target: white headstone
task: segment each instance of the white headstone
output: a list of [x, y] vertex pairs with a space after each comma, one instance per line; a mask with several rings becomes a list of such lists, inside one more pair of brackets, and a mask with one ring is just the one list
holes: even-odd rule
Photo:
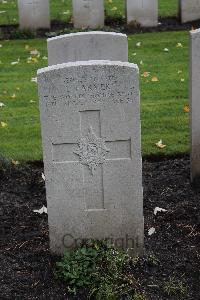
[[49, 0], [18, 0], [19, 21], [20, 29], [24, 29], [28, 28], [32, 29], [45, 28], [50, 28], [49, 4]]
[[193, 182], [200, 179], [200, 29], [189, 32], [190, 34], [190, 89], [190, 117], [191, 139], [191, 179]]
[[77, 28], [96, 28], [103, 27], [104, 25], [104, 0], [73, 0], [73, 13], [74, 27]]
[[135, 22], [139, 24], [144, 27], [153, 27], [158, 25], [158, 0], [126, 0], [126, 6], [127, 24], [130, 24], [131, 22]]
[[78, 241], [85, 239], [106, 239], [124, 249], [133, 248], [135, 253], [141, 253], [143, 244], [143, 207], [142, 184], [142, 170], [140, 140], [140, 108], [139, 73], [136, 65], [122, 62], [96, 61], [76, 62], [56, 65], [39, 70], [38, 74], [44, 162], [46, 181], [46, 187], [51, 251], [58, 254], [62, 253], [66, 247], [72, 248], [77, 246]]
[[76, 61], [99, 60], [123, 61], [128, 62], [128, 42], [127, 37], [125, 34], [110, 32], [97, 32], [90, 32], [74, 33], [63, 35], [48, 39], [47, 43], [48, 47], [48, 61], [50, 65]]
[[182, 24], [183, 23], [191, 21], [194, 21], [200, 19], [200, 0], [179, 0], [179, 12]]

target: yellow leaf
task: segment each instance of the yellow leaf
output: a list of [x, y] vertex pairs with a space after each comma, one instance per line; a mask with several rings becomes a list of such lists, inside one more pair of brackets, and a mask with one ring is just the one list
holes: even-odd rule
[[189, 105], [185, 105], [183, 109], [183, 110], [185, 113], [189, 113], [190, 110]]
[[157, 77], [155, 76], [153, 76], [151, 80], [153, 82], [158, 82], [159, 81]]
[[181, 82], [184, 82], [186, 80], [183, 78], [181, 78]]
[[117, 7], [114, 7], [110, 10], [115, 11], [117, 10]]
[[150, 76], [150, 72], [144, 72], [141, 76], [146, 78], [146, 77]]
[[112, 3], [113, 1], [112, 0], [108, 0], [108, 3]]
[[1, 122], [1, 127], [5, 128], [6, 127], [9, 125], [5, 122]]
[[163, 144], [162, 141], [163, 140], [161, 140], [157, 142], [156, 145], [158, 148], [162, 149], [166, 147], [167, 146]]
[[11, 161], [14, 166], [21, 164], [18, 162], [20, 161], [16, 161], [12, 159]]
[[184, 46], [180, 43], [181, 42], [177, 43], [176, 47], [178, 48], [182, 48]]
[[12, 96], [10, 97], [14, 99], [16, 98], [16, 94], [14, 92]]

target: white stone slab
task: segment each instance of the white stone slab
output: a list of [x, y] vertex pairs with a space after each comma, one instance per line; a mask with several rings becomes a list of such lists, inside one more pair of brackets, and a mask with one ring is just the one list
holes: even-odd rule
[[19, 21], [20, 29], [24, 29], [28, 28], [32, 29], [45, 28], [50, 28], [50, 24], [49, 5], [49, 0], [18, 0]]
[[141, 26], [146, 27], [153, 27], [158, 25], [158, 0], [126, 0], [126, 8], [127, 24], [129, 24], [132, 22], [136, 22], [140, 24]]
[[190, 118], [191, 140], [191, 179], [193, 182], [200, 179], [200, 29], [190, 32]]
[[127, 37], [125, 34], [110, 32], [94, 32], [90, 32], [72, 33], [59, 36], [51, 38], [47, 40], [48, 50], [48, 59], [49, 65], [53, 65], [63, 63], [76, 61], [99, 60], [123, 61], [128, 62], [128, 42]]
[[200, 0], [179, 0], [179, 12], [182, 24], [183, 23], [191, 21], [194, 21], [200, 19]]
[[104, 26], [104, 0], [73, 0], [73, 13], [74, 27], [77, 28], [99, 28]]
[[78, 62], [56, 65], [39, 70], [38, 74], [44, 162], [45, 169], [49, 227], [51, 251], [58, 254], [62, 253], [66, 247], [75, 247], [79, 239], [108, 239], [123, 249], [134, 248], [134, 253], [141, 253], [143, 244], [143, 207], [142, 184], [142, 171], [140, 141], [140, 108], [139, 73], [136, 65], [127, 63], [104, 61], [89, 61], [87, 62]]

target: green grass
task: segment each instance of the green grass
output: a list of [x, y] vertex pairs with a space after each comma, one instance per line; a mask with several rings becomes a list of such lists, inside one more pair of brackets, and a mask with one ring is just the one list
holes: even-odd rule
[[[189, 129], [188, 124], [188, 114], [183, 112], [183, 107], [188, 101], [188, 32], [168, 32], [166, 33], [158, 33], [140, 34], [129, 36], [129, 61], [139, 64], [141, 76], [144, 72], [151, 72], [149, 77], [141, 77], [141, 111], [142, 133], [142, 147], [143, 155], [156, 154], [170, 154], [187, 152], [189, 147], [188, 138]], [[4, 128], [0, 126], [1, 145], [0, 150], [0, 155], [8, 158], [12, 158], [16, 160], [37, 160], [42, 158], [38, 104], [37, 87], [36, 83], [31, 82], [31, 78], [36, 76], [36, 70], [47, 65], [47, 61], [42, 58], [47, 55], [46, 42], [43, 38], [32, 40], [13, 40], [0, 42], [2, 46], [0, 49], [0, 80], [0, 102], [3, 102], [6, 106], [0, 109], [0, 122], [5, 122], [9, 125]], [[24, 49], [27, 44], [31, 49], [37, 49], [40, 53], [39, 60], [28, 65], [27, 60], [30, 55], [30, 50]], [[161, 139], [168, 146], [164, 149], [158, 149], [154, 144]], [[159, 81], [153, 82], [150, 80], [156, 75]], [[11, 65], [11, 62], [16, 61], [20, 58], [19, 64]], [[176, 48], [177, 42], [182, 43], [183, 47]], [[141, 47], [136, 46], [137, 42], [141, 42]], [[163, 48], [168, 48], [170, 52], [165, 52]], [[179, 75], [178, 71], [183, 71]], [[11, 97], [15, 94], [16, 98]], [[180, 81], [184, 78], [184, 82]]]
[[[55, 19], [60, 20], [67, 21], [71, 18], [72, 12], [72, 0], [50, 0], [50, 5], [51, 19]], [[7, 0], [7, 4], [2, 1], [4, 0], [0, 0], [0, 24], [17, 24], [18, 22], [17, 0]], [[109, 0], [105, 0], [105, 7], [107, 16], [125, 16], [125, 8], [124, 6], [125, 0], [113, 0], [110, 3]], [[177, 14], [178, 0], [159, 0], [159, 16], [171, 16]]]

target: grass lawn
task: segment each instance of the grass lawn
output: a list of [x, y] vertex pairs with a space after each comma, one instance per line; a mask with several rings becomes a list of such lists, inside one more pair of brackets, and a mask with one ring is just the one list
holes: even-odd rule
[[[141, 86], [141, 110], [142, 132], [142, 147], [143, 155], [156, 154], [169, 154], [187, 152], [189, 148], [188, 137], [189, 128], [187, 123], [189, 118], [188, 113], [183, 112], [183, 107], [188, 101], [188, 32], [167, 32], [165, 33], [158, 33], [140, 34], [129, 36], [129, 61], [138, 64], [140, 68]], [[35, 39], [31, 40], [21, 40], [1, 41], [0, 54], [0, 101], [7, 106], [0, 108], [0, 123], [0, 133], [1, 139], [0, 156], [2, 156], [16, 160], [37, 160], [42, 158], [39, 116], [38, 106], [37, 87], [36, 83], [31, 81], [32, 77], [36, 77], [36, 70], [47, 65], [46, 57], [47, 53], [45, 39]], [[30, 56], [31, 49], [37, 49], [40, 53], [40, 57], [32, 55], [33, 59], [28, 64], [27, 60]], [[168, 146], [163, 149], [158, 149], [154, 144], [161, 139]], [[181, 43], [181, 47], [176, 47], [177, 43]], [[16, 62], [19, 58], [19, 63], [10, 64]], [[163, 51], [166, 47], [169, 51]]]
[[[0, 24], [16, 24], [18, 23], [17, 0], [0, 0]], [[50, 0], [51, 14], [51, 19], [56, 19], [66, 21], [70, 19], [72, 12], [72, 0]], [[124, 9], [125, 0], [105, 0], [106, 15], [111, 16], [125, 16], [125, 7]], [[173, 16], [177, 14], [178, 4], [178, 0], [159, 0], [159, 16]]]

